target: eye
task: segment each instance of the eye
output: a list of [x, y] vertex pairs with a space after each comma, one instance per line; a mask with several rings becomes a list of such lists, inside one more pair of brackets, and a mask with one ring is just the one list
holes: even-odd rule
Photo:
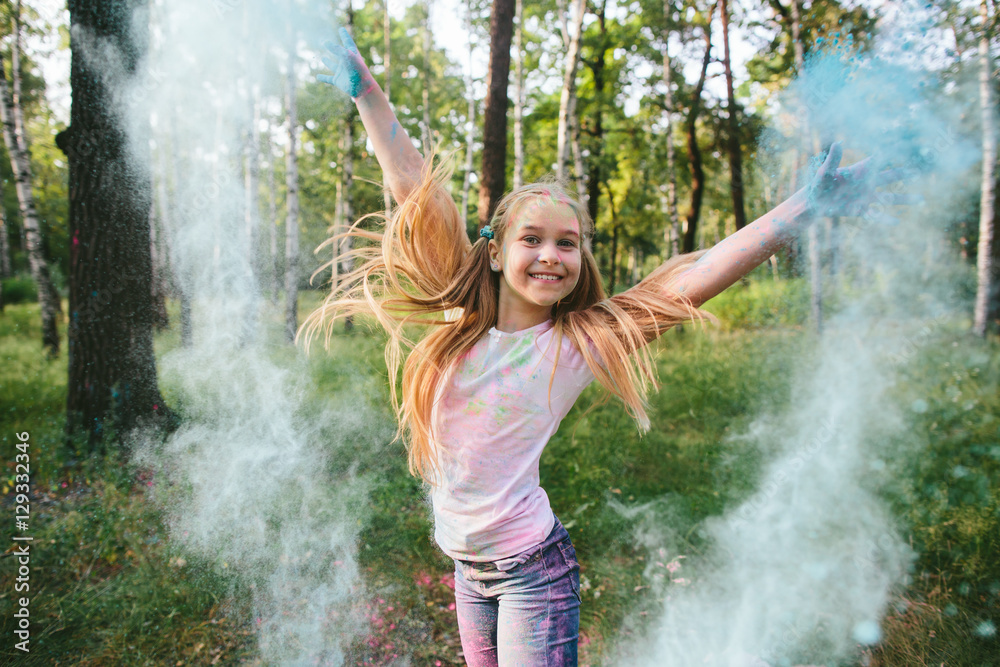
[[567, 247], [573, 248], [576, 247], [576, 243], [574, 241], [566, 239], [567, 240], [564, 240], [560, 241], [560, 245], [564, 245], [562, 246]]
[[521, 239], [527, 243], [536, 243], [539, 241], [538, 237], [534, 236], [526, 236]]

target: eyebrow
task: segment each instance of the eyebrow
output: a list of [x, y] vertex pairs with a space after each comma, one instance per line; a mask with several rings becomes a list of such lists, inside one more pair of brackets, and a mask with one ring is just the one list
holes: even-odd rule
[[[579, 234], [574, 230], [568, 228], [559, 231], [560, 235], [567, 235], [579, 237]], [[533, 225], [525, 225], [522, 229], [522, 231], [536, 231], [534, 232], [545, 231], [541, 228]]]

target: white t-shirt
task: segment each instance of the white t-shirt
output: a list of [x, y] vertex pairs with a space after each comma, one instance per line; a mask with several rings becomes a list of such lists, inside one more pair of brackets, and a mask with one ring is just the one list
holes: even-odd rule
[[[431, 493], [435, 519], [435, 539], [444, 552], [453, 559], [483, 562], [508, 558], [542, 542], [555, 523], [546, 493], [539, 485], [539, 458], [545, 446], [579, 396], [595, 377], [567, 336], [562, 335], [556, 372], [552, 375], [557, 355], [553, 322], [549, 320], [534, 327], [510, 334], [493, 329], [456, 362], [440, 383], [432, 416], [432, 436], [439, 453], [441, 476]], [[552, 381], [551, 403], [549, 393], [550, 377]]]

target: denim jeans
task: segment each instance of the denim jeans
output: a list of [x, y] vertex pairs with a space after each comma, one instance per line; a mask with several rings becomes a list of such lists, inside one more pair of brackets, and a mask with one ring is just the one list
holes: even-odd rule
[[565, 528], [556, 517], [553, 530], [542, 543], [510, 558], [484, 563], [456, 560], [455, 581], [456, 609], [465, 660], [470, 667], [552, 667], [576, 666], [580, 607], [579, 567], [575, 550]]

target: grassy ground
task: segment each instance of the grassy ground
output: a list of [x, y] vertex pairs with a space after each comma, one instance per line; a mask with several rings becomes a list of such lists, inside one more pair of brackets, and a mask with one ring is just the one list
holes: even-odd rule
[[[130, 475], [114, 454], [80, 460], [61, 438], [66, 374], [65, 354], [53, 362], [41, 354], [37, 304], [9, 306], [0, 318], [0, 441], [7, 467], [0, 481], [5, 507], [13, 516], [15, 433], [30, 432], [32, 497], [31, 654], [20, 654], [8, 638], [0, 648], [0, 664], [129, 665], [258, 664], [247, 582], [181, 551], [168, 540], [162, 517], [144, 495], [148, 480]], [[797, 324], [804, 311], [801, 290], [793, 285], [776, 294], [773, 287], [757, 285], [729, 292], [712, 304], [727, 324], [712, 331], [678, 330], [663, 337], [659, 359], [663, 388], [651, 402], [652, 431], [642, 438], [617, 404], [593, 406], [600, 393], [590, 387], [549, 445], [541, 463], [542, 484], [576, 544], [582, 568], [581, 664], [598, 665], [621, 630], [651, 618], [660, 602], [644, 573], [653, 554], [634, 546], [635, 519], [614, 508], [671, 498], [672, 528], [686, 540], [691, 554], [698, 551], [697, 525], [750, 494], [760, 462], [757, 452], [728, 440], [762, 410], [789, 401], [791, 369], [809, 356], [810, 336]], [[909, 361], [895, 390], [903, 401], [922, 401], [908, 436], [931, 443], [920, 458], [899, 461], [899, 483], [885, 492], [919, 557], [911, 586], [898, 594], [880, 646], [858, 654], [856, 665], [998, 665], [1000, 650], [994, 626], [1000, 621], [1000, 421], [1000, 345], [978, 342], [942, 327]], [[401, 445], [398, 457], [359, 450], [351, 453], [361, 469], [382, 481], [372, 489], [358, 557], [368, 591], [371, 631], [354, 645], [352, 659], [358, 664], [389, 665], [396, 656], [411, 656], [413, 665], [463, 665], [454, 616], [452, 566], [431, 541], [428, 511], [420, 485], [408, 474]], [[387, 399], [379, 337], [359, 327], [335, 336], [330, 354], [313, 354], [309, 364], [317, 384], [329, 398], [356, 392], [359, 372], [369, 393]], [[11, 547], [0, 558], [0, 636], [13, 638], [16, 566]], [[175, 331], [157, 335], [158, 355], [179, 344]], [[314, 295], [306, 294], [303, 313], [315, 303]]]

